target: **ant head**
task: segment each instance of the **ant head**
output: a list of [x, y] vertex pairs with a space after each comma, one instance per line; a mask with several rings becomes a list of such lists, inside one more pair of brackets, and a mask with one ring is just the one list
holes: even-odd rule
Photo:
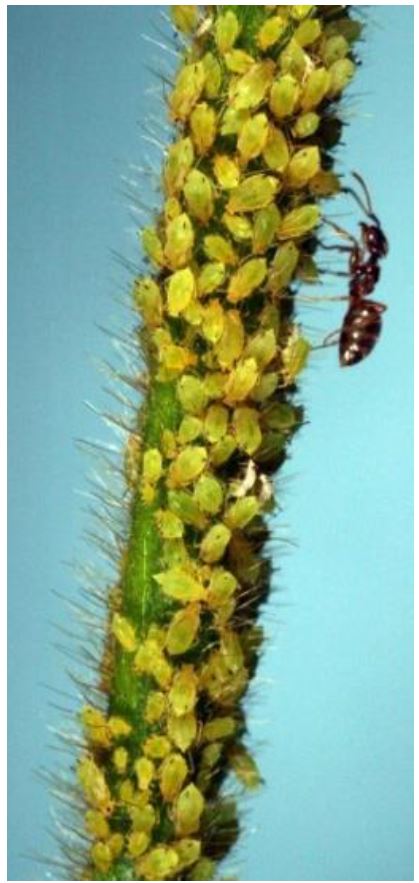
[[386, 256], [389, 250], [388, 241], [377, 219], [377, 222], [373, 224], [368, 224], [361, 222], [362, 239], [364, 246], [369, 252], [371, 256], [377, 259]]

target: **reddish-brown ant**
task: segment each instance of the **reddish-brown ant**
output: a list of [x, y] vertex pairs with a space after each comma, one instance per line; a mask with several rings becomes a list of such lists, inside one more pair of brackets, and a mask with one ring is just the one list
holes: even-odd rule
[[[366, 300], [367, 295], [371, 294], [379, 280], [380, 270], [379, 261], [388, 254], [388, 242], [378, 218], [373, 212], [371, 200], [366, 184], [358, 173], [352, 172], [354, 178], [360, 183], [365, 199], [365, 203], [352, 188], [343, 188], [343, 192], [350, 193], [367, 217], [372, 223], [361, 222], [361, 242], [349, 233], [332, 222], [328, 222], [339, 234], [351, 242], [352, 246], [328, 246], [343, 251], [349, 251], [349, 274], [350, 278], [349, 297], [349, 305], [339, 332], [339, 360], [342, 367], [353, 365], [361, 361], [370, 354], [380, 335], [382, 323], [381, 314], [388, 308], [383, 303]], [[331, 336], [325, 340], [325, 345], [329, 344]]]

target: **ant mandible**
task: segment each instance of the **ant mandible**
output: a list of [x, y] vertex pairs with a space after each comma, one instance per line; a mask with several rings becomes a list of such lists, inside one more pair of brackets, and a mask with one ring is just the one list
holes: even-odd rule
[[353, 172], [353, 176], [361, 186], [366, 203], [351, 187], [343, 188], [343, 192], [350, 193], [371, 223], [361, 222], [361, 242], [346, 231], [330, 221], [329, 225], [352, 243], [351, 247], [331, 246], [342, 251], [349, 251], [349, 274], [350, 278], [349, 297], [349, 305], [339, 332], [339, 360], [342, 367], [351, 366], [361, 361], [369, 355], [376, 344], [380, 334], [382, 325], [381, 315], [388, 307], [384, 304], [376, 301], [366, 300], [367, 295], [371, 294], [379, 280], [380, 272], [379, 261], [388, 254], [389, 246], [379, 220], [373, 211], [370, 195], [366, 185], [360, 174]]

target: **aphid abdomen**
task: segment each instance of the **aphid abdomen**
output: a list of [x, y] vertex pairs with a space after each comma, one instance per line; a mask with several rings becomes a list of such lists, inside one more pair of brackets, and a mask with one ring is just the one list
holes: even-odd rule
[[349, 307], [344, 319], [339, 342], [339, 360], [342, 367], [353, 365], [361, 361], [371, 353], [379, 337], [382, 325], [381, 314], [386, 308], [382, 303], [362, 300], [358, 303]]

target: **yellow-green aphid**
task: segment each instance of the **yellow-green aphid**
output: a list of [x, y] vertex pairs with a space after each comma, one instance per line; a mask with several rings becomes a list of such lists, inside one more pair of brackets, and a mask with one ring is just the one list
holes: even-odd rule
[[242, 529], [247, 526], [260, 511], [260, 504], [258, 499], [254, 496], [246, 496], [234, 502], [227, 510], [224, 517], [225, 522], [231, 530]]
[[202, 59], [202, 63], [204, 71], [205, 80], [204, 85], [204, 94], [209, 99], [213, 99], [217, 97], [220, 91], [222, 79], [222, 72], [220, 64], [214, 54], [207, 52]]
[[190, 119], [190, 123], [192, 138], [198, 154], [202, 156], [208, 152], [212, 146], [216, 136], [216, 115], [214, 109], [205, 102], [201, 102], [193, 109]]
[[194, 497], [201, 511], [210, 515], [214, 515], [220, 510], [223, 503], [224, 495], [223, 488], [219, 480], [208, 474], [206, 474], [200, 478], [195, 487]]
[[187, 175], [193, 164], [194, 158], [194, 150], [192, 142], [190, 138], [186, 137], [171, 145], [168, 150], [168, 154], [164, 170], [164, 180], [167, 194], [170, 196], [175, 196], [181, 192]]
[[314, 8], [312, 5], [291, 5], [289, 8], [291, 16], [296, 20], [300, 21], [306, 18]]
[[163, 312], [163, 303], [159, 287], [153, 279], [149, 278], [143, 278], [135, 281], [134, 286], [134, 301], [141, 311], [145, 322], [151, 326], [157, 326], [161, 324]]
[[231, 717], [218, 717], [210, 721], [204, 725], [202, 733], [202, 740], [205, 742], [214, 742], [220, 740], [226, 739], [234, 735], [236, 728], [236, 721]]
[[290, 241], [280, 245], [275, 254], [271, 267], [268, 279], [268, 286], [271, 291], [275, 292], [279, 292], [287, 287], [293, 277], [299, 258], [299, 252], [294, 242]]
[[236, 15], [231, 11], [226, 11], [228, 12], [218, 15], [215, 24], [215, 39], [219, 52], [223, 54], [229, 51], [233, 47], [240, 32], [240, 26]]
[[168, 697], [169, 704], [172, 712], [176, 716], [182, 716], [192, 711], [196, 704], [198, 696], [198, 678], [194, 671], [193, 666], [185, 665], [175, 674]]
[[237, 447], [235, 440], [232, 435], [226, 435], [225, 437], [214, 445], [211, 450], [211, 462], [213, 466], [218, 467], [222, 466], [223, 464], [227, 462]]
[[167, 289], [167, 309], [170, 316], [178, 316], [183, 312], [194, 297], [196, 293], [196, 285], [194, 276], [190, 268], [185, 268], [176, 272], [169, 277]]
[[128, 763], [129, 756], [127, 751], [124, 747], [120, 746], [113, 751], [112, 758], [113, 765], [118, 774], [123, 775], [126, 771]]
[[[127, 793], [126, 798], [128, 811], [131, 819], [133, 831], [139, 831], [150, 834], [154, 827], [156, 822], [156, 814], [152, 805], [148, 802], [149, 798], [147, 792], [141, 792], [138, 794], [134, 793], [130, 797]], [[128, 784], [132, 784], [130, 781]]]
[[308, 146], [297, 151], [293, 156], [286, 170], [286, 183], [288, 188], [300, 189], [306, 186], [310, 180], [315, 176], [320, 169], [320, 152], [318, 146]]
[[135, 831], [128, 836], [127, 846], [129, 855], [133, 857], [133, 858], [137, 858], [145, 853], [148, 848], [150, 841], [149, 835], [142, 831]]
[[[178, 433], [178, 437], [179, 445], [184, 445], [194, 441], [202, 434], [203, 428], [203, 421], [198, 418], [191, 415], [186, 415], [181, 422]], [[182, 536], [183, 530], [182, 533], [178, 535]]]
[[225, 190], [232, 189], [238, 186], [241, 174], [238, 162], [233, 158], [227, 155], [221, 154], [217, 154], [214, 159], [213, 164], [215, 178], [220, 187]]
[[111, 849], [108, 843], [98, 842], [91, 847], [91, 856], [94, 866], [100, 871], [106, 873], [111, 865], [113, 857]]
[[181, 791], [188, 774], [188, 768], [185, 760], [180, 753], [170, 753], [164, 760], [159, 771], [159, 780], [160, 790], [165, 800], [172, 803], [177, 797]]
[[200, 858], [201, 852], [201, 842], [198, 840], [190, 838], [185, 838], [172, 844], [178, 855], [179, 859], [179, 868], [183, 869], [191, 866]]
[[263, 151], [267, 143], [269, 127], [267, 115], [263, 113], [259, 113], [249, 119], [244, 125], [240, 133], [237, 144], [238, 150], [242, 160], [246, 163], [260, 155]]
[[203, 173], [197, 169], [194, 169], [189, 172], [183, 189], [190, 215], [204, 224], [208, 222], [212, 215], [214, 210], [212, 185], [209, 178]]
[[192, 224], [187, 214], [183, 213], [167, 224], [166, 233], [166, 242], [164, 251], [169, 267], [173, 270], [182, 268], [188, 264], [191, 258], [195, 238]]
[[225, 212], [222, 217], [222, 222], [236, 241], [241, 242], [251, 239], [253, 234], [253, 229], [251, 221], [247, 217], [239, 215], [231, 215], [227, 212]]
[[138, 788], [142, 791], [147, 792], [156, 774], [155, 766], [149, 757], [142, 757], [134, 762], [134, 768], [138, 784]]
[[106, 748], [110, 746], [110, 737], [108, 729], [108, 723], [103, 713], [98, 709], [89, 706], [85, 706], [80, 713], [80, 719], [89, 742], [95, 745], [99, 745]]
[[227, 265], [235, 265], [237, 262], [237, 256], [230, 242], [226, 238], [216, 234], [210, 234], [204, 237], [204, 249], [205, 253], [209, 259]]
[[268, 18], [263, 24], [259, 30], [257, 36], [257, 43], [262, 51], [266, 51], [277, 43], [286, 28], [286, 21], [281, 16], [277, 15]]
[[231, 532], [223, 523], [215, 523], [204, 536], [200, 546], [200, 557], [207, 563], [214, 563], [219, 561], [223, 556], [231, 537]]
[[278, 239], [284, 239], [299, 238], [312, 231], [318, 224], [320, 220], [320, 211], [319, 207], [313, 204], [307, 204], [292, 210], [283, 217], [278, 232]]
[[166, 846], [159, 846], [154, 848], [139, 861], [137, 868], [137, 872], [139, 875], [139, 879], [143, 878], [148, 881], [172, 879], [179, 865], [179, 859], [177, 853], [173, 848]]
[[273, 203], [255, 214], [254, 218], [253, 237], [253, 252], [257, 254], [263, 254], [271, 246], [275, 239], [280, 222], [281, 216], [277, 206]]
[[143, 477], [146, 482], [152, 484], [156, 484], [159, 480], [163, 471], [161, 452], [155, 448], [151, 448], [144, 452], [143, 467]]
[[287, 139], [281, 130], [272, 125], [269, 128], [267, 141], [263, 153], [263, 158], [268, 168], [278, 172], [282, 172], [288, 164], [289, 160], [289, 149]]
[[256, 333], [249, 341], [246, 348], [246, 356], [254, 357], [260, 368], [265, 368], [272, 360], [275, 356], [277, 351], [277, 343], [274, 329], [270, 328], [267, 330], [262, 330]]
[[273, 177], [259, 174], [255, 174], [247, 178], [236, 188], [231, 193], [227, 206], [228, 211], [232, 213], [243, 212], [252, 212], [265, 207], [272, 202], [279, 188], [279, 181]]
[[225, 394], [225, 400], [227, 404], [233, 404], [244, 400], [249, 394], [256, 384], [258, 379], [258, 366], [255, 358], [249, 358], [238, 362], [236, 366], [231, 372], [226, 385]]
[[208, 456], [206, 449], [203, 447], [192, 445], [188, 445], [178, 454], [176, 458], [171, 464], [169, 468], [167, 483], [169, 487], [173, 488], [185, 486], [196, 480], [205, 468]]
[[88, 804], [96, 809], [101, 810], [104, 815], [109, 815], [112, 811], [113, 805], [109, 788], [106, 781], [103, 771], [99, 768], [91, 757], [86, 756], [80, 759], [77, 768], [77, 777], [82, 787], [84, 796]]
[[197, 881], [211, 881], [214, 879], [215, 867], [214, 861], [210, 859], [204, 858], [199, 861], [192, 870], [190, 874], [190, 879]]
[[131, 623], [124, 617], [117, 613], [115, 613], [112, 620], [112, 632], [120, 645], [126, 652], [133, 653], [137, 648], [138, 642], [135, 629]]
[[233, 418], [233, 425], [239, 449], [240, 448], [250, 455], [254, 454], [260, 445], [262, 440], [262, 435], [259, 423], [259, 413], [254, 409], [246, 407], [240, 407], [234, 411]]
[[181, 214], [182, 210], [181, 204], [176, 196], [168, 196], [164, 204], [164, 219], [166, 223], [169, 223]]
[[228, 409], [221, 405], [214, 404], [210, 406], [206, 414], [204, 424], [204, 432], [205, 436], [211, 443], [215, 443], [226, 435], [229, 415]]
[[253, 57], [243, 50], [237, 49], [233, 49], [225, 54], [224, 61], [227, 69], [233, 73], [240, 74], [246, 73], [254, 63]]
[[132, 726], [128, 722], [121, 718], [117, 716], [111, 716], [108, 721], [108, 728], [112, 738], [115, 739], [123, 738], [130, 735], [132, 730]]
[[207, 600], [209, 605], [214, 608], [221, 606], [231, 599], [237, 588], [237, 580], [231, 572], [219, 567], [213, 569], [211, 576]]
[[173, 715], [169, 715], [167, 723], [168, 734], [171, 740], [177, 748], [185, 754], [196, 739], [198, 727], [195, 713], [191, 712], [181, 717]]
[[148, 258], [158, 267], [164, 266], [165, 261], [162, 243], [155, 229], [150, 227], [143, 230], [141, 235], [141, 239], [144, 250]]
[[250, 111], [246, 109], [237, 109], [233, 107], [227, 107], [222, 118], [220, 134], [224, 136], [233, 135], [238, 135], [240, 132], [243, 125], [251, 116]]
[[303, 81], [307, 71], [311, 66], [310, 60], [299, 43], [293, 37], [284, 49], [280, 55], [280, 66], [282, 74], [291, 74], [299, 82]]
[[199, 830], [201, 817], [205, 803], [203, 796], [197, 787], [191, 782], [179, 795], [174, 806], [174, 817], [176, 832], [179, 836], [186, 836], [194, 833]]
[[197, 25], [199, 14], [197, 5], [175, 5], [171, 7], [171, 17], [177, 29], [183, 33], [188, 35], [193, 32]]
[[338, 34], [332, 36], [326, 40], [322, 49], [321, 54], [326, 67], [330, 67], [335, 62], [346, 57], [349, 51], [349, 44], [343, 35]]
[[169, 740], [166, 736], [154, 735], [146, 739], [143, 746], [144, 754], [149, 758], [153, 760], [160, 760], [167, 756], [172, 748]]
[[275, 72], [275, 63], [270, 60], [260, 62], [256, 63], [241, 77], [237, 81], [233, 81], [229, 93], [230, 103], [234, 110], [242, 110], [253, 109], [259, 106], [264, 99], [272, 83]]
[[255, 290], [259, 288], [266, 276], [267, 270], [267, 261], [263, 258], [254, 258], [243, 264], [235, 274], [231, 277], [228, 288], [227, 298], [231, 303], [236, 303], [250, 296]]
[[309, 188], [311, 193], [319, 197], [333, 196], [340, 192], [341, 188], [340, 182], [338, 176], [334, 173], [330, 171], [326, 171], [322, 169], [314, 177], [309, 183]]
[[221, 337], [223, 333], [225, 325], [225, 313], [219, 301], [217, 300], [212, 300], [210, 304], [205, 309], [203, 313], [202, 329], [202, 333], [206, 340], [213, 344], [215, 344]]
[[298, 44], [304, 48], [311, 45], [320, 37], [322, 28], [319, 20], [315, 18], [307, 19], [300, 24], [294, 34], [294, 38]]
[[171, 621], [167, 632], [166, 645], [167, 652], [171, 655], [179, 655], [188, 651], [193, 644], [199, 629], [200, 623], [200, 609], [198, 604], [191, 603], [182, 610], [178, 611], [173, 617]]
[[177, 539], [182, 537], [184, 531], [182, 521], [173, 513], [167, 510], [159, 510], [155, 513], [155, 517], [158, 530], [163, 539]]
[[271, 89], [269, 103], [271, 111], [277, 119], [281, 120], [292, 115], [296, 108], [300, 95], [300, 87], [296, 79], [290, 74], [284, 74], [275, 81]]
[[180, 70], [176, 78], [175, 86], [169, 97], [169, 108], [171, 112], [172, 119], [176, 121], [186, 121], [196, 103], [198, 102], [205, 85], [205, 71], [202, 62], [184, 65]]
[[329, 68], [330, 80], [330, 85], [328, 91], [328, 97], [335, 97], [344, 90], [351, 80], [355, 72], [355, 64], [349, 58], [343, 58], [333, 63]]
[[85, 827], [89, 834], [99, 840], [107, 840], [110, 834], [110, 827], [103, 813], [97, 810], [88, 809], [85, 815]]
[[181, 404], [185, 411], [190, 414], [197, 415], [201, 414], [208, 402], [208, 397], [203, 382], [198, 378], [191, 375], [186, 375], [179, 380], [177, 387], [177, 394]]
[[239, 635], [235, 631], [225, 628], [221, 634], [220, 649], [228, 670], [233, 674], [241, 671], [244, 665], [244, 655]]
[[317, 130], [320, 123], [320, 117], [315, 111], [309, 111], [302, 114], [297, 118], [293, 127], [293, 134], [298, 138], [302, 139], [312, 136]]
[[282, 372], [284, 383], [288, 385], [292, 384], [306, 365], [311, 348], [310, 343], [300, 335], [299, 328], [295, 326], [282, 353], [283, 368]]
[[197, 282], [198, 295], [201, 296], [209, 294], [221, 287], [225, 278], [225, 267], [223, 263], [217, 262], [208, 262], [201, 267]]
[[183, 567], [177, 566], [163, 573], [158, 574], [154, 577], [166, 595], [176, 600], [185, 604], [202, 600], [205, 596], [205, 591], [200, 581], [193, 576]]
[[147, 698], [145, 713], [145, 720], [149, 723], [153, 724], [160, 720], [166, 709], [166, 698], [163, 692], [156, 691], [152, 691]]
[[303, 111], [313, 110], [318, 106], [328, 93], [331, 83], [331, 73], [323, 67], [319, 67], [311, 72], [304, 83], [301, 99], [301, 107]]
[[228, 755], [229, 761], [238, 779], [244, 786], [250, 790], [257, 789], [262, 782], [262, 779], [256, 763], [254, 759], [243, 745], [235, 745], [229, 750]]

